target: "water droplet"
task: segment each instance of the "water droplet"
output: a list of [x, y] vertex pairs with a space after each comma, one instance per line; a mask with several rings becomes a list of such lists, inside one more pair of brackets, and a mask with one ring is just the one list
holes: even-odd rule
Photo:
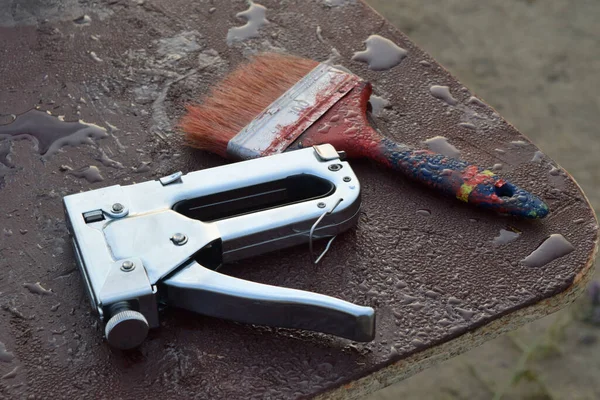
[[575, 250], [574, 246], [569, 242], [560, 234], [552, 234], [535, 250], [522, 261], [526, 266], [533, 267], [540, 267], [558, 258], [565, 256]]
[[25, 316], [15, 307], [9, 304], [4, 304], [2, 307], [3, 309], [7, 311], [15, 317], [21, 319], [25, 319]]
[[448, 304], [453, 305], [457, 305], [462, 303], [462, 300], [459, 299], [455, 297], [450, 297], [448, 300]]
[[259, 34], [259, 29], [264, 25], [269, 22], [266, 18], [266, 14], [267, 8], [259, 4], [250, 1], [250, 7], [246, 10], [237, 14], [236, 17], [246, 19], [247, 23], [243, 26], [230, 28], [227, 34], [227, 42], [229, 46], [236, 41], [243, 41], [250, 38], [257, 37]]
[[459, 126], [469, 129], [474, 130], [478, 129], [477, 128], [473, 123], [465, 122], [461, 122], [463, 123], [459, 123]]
[[437, 153], [439, 153], [452, 158], [458, 158], [460, 154], [460, 150], [459, 150], [451, 144], [449, 143], [447, 138], [441, 136], [437, 136], [426, 140], [423, 142], [427, 145], [429, 149]]
[[14, 359], [14, 355], [12, 352], [8, 352], [5, 346], [1, 341], [0, 344], [0, 361], [3, 362], [9, 363], [10, 362]]
[[404, 294], [406, 295], [403, 295], [403, 299], [402, 304], [407, 305], [412, 303], [418, 300], [416, 297], [408, 295]]
[[38, 282], [34, 284], [28, 283], [24, 283], [23, 286], [28, 289], [31, 293], [42, 295], [45, 295], [52, 294], [52, 291], [46, 289], [41, 286], [40, 282]]
[[108, 157], [108, 156], [104, 150], [105, 149], [99, 148], [100, 155], [99, 153], [99, 155], [96, 159], [101, 162], [104, 166], [113, 168], [118, 169], [122, 169], [124, 168], [123, 164]]
[[474, 96], [472, 96], [467, 100], [467, 104], [474, 104], [480, 106], [486, 106], [486, 105], [483, 101], [478, 98]]
[[80, 17], [73, 20], [74, 23], [78, 25], [87, 25], [91, 24], [92, 20], [90, 16], [86, 15], [84, 15]]
[[531, 161], [533, 162], [540, 163], [542, 160], [545, 154], [540, 151], [536, 151]]
[[94, 183], [103, 181], [104, 179], [101, 174], [99, 169], [95, 166], [89, 166], [75, 171], [71, 171], [70, 174], [78, 178], [84, 178], [90, 183]]
[[107, 121], [105, 121], [105, 123], [108, 128], [110, 133], [113, 134], [118, 131], [119, 131], [119, 128], [112, 124]]
[[475, 313], [474, 311], [456, 307], [455, 309], [461, 316], [465, 321], [469, 321], [473, 316]]
[[407, 287], [407, 284], [403, 281], [398, 281], [396, 284], [396, 288], [398, 289], [402, 289]]
[[97, 55], [94, 51], [90, 51], [89, 54], [91, 58], [95, 61], [99, 63], [103, 62], [103, 60], [99, 57]]
[[342, 6], [349, 4], [353, 4], [357, 1], [355, 0], [324, 0], [324, 4], [329, 7], [333, 7]]
[[14, 165], [11, 161], [12, 143], [11, 141], [1, 141], [0, 144], [0, 164], [1, 164], [9, 168], [15, 167], [14, 166]]
[[426, 209], [420, 209], [415, 212], [418, 214], [418, 215], [427, 217], [431, 215], [431, 211]]
[[134, 170], [135, 173], [144, 173], [150, 171], [150, 167], [148, 166], [152, 163], [149, 161], [143, 161], [140, 166], [136, 167]]
[[1, 377], [1, 379], [11, 379], [16, 377], [19, 367], [19, 365], [12, 370], [6, 374]]
[[511, 141], [510, 144], [516, 147], [525, 147], [529, 145], [529, 143], [521, 140], [516, 140], [518, 141]]
[[382, 111], [384, 108], [388, 108], [391, 104], [388, 100], [376, 95], [372, 94], [370, 97], [369, 102], [371, 105], [371, 111], [374, 116], [378, 116]]
[[376, 71], [380, 71], [389, 69], [399, 64], [407, 55], [407, 51], [388, 39], [378, 35], [370, 35], [365, 42], [366, 46], [365, 50], [354, 53], [351, 60], [355, 61], [364, 62], [368, 64], [369, 69]]
[[0, 139], [8, 139], [16, 137], [24, 137], [31, 138], [34, 142], [39, 153], [46, 159], [55, 154], [61, 148], [65, 146], [77, 146], [83, 144], [94, 144], [93, 140], [106, 138], [108, 135], [105, 129], [93, 124], [89, 124], [82, 121], [74, 122], [65, 122], [45, 112], [33, 109], [20, 115], [11, 123], [0, 126]]
[[331, 125], [327, 123], [323, 123], [318, 129], [317, 131], [320, 133], [324, 134], [328, 133], [331, 128]]
[[451, 94], [448, 86], [434, 85], [430, 87], [430, 92], [432, 96], [439, 99], [443, 101], [449, 105], [455, 105], [459, 103]]
[[508, 230], [502, 229], [501, 229], [499, 234], [500, 235], [494, 238], [492, 243], [496, 246], [504, 245], [509, 243], [519, 238], [520, 234], [520, 233]]
[[316, 29], [316, 35], [318, 39], [321, 43], [325, 43], [325, 41], [322, 35], [322, 28], [318, 25]]

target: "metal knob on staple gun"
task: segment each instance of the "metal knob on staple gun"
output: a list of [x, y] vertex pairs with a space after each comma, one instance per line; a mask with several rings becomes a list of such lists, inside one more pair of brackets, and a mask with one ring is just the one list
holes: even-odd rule
[[350, 166], [331, 145], [319, 145], [310, 148], [194, 172], [184, 175], [179, 173], [157, 180], [126, 186], [114, 186], [66, 196], [63, 200], [77, 260], [93, 308], [105, 324], [105, 335], [112, 346], [123, 349], [133, 348], [143, 343], [149, 328], [159, 327], [158, 303], [190, 310], [205, 315], [253, 324], [312, 330], [335, 335], [357, 341], [371, 341], [374, 337], [375, 314], [373, 309], [321, 294], [255, 283], [216, 272], [221, 264], [300, 244], [308, 245], [313, 259], [317, 263], [324, 253], [317, 257], [313, 253], [313, 239], [328, 238], [326, 252], [335, 236], [357, 224], [360, 206], [360, 185]]

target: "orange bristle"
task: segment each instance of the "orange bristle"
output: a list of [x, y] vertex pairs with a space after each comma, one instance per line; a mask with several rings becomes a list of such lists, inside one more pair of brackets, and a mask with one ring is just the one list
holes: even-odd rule
[[274, 53], [265, 53], [255, 56], [247, 63], [241, 65], [210, 91], [201, 104], [191, 104], [186, 106], [187, 112], [177, 126], [185, 132], [187, 144], [193, 147], [209, 151], [227, 157], [227, 145], [230, 140], [258, 115], [302, 78], [318, 65], [318, 62], [294, 56]]

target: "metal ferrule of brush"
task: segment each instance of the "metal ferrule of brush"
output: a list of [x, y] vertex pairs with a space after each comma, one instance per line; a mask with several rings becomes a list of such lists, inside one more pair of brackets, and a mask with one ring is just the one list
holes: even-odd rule
[[339, 100], [355, 87], [357, 82], [361, 80], [358, 76], [339, 70], [327, 64], [321, 63], [306, 75], [269, 106], [241, 131], [228, 142], [227, 151], [228, 155], [235, 159], [251, 159], [283, 152], [292, 143], [310, 126], [314, 123]]
[[312, 246], [312, 241], [321, 238], [331, 238], [357, 224], [360, 206], [360, 185], [349, 164], [341, 160], [332, 145], [320, 145], [315, 147], [185, 174], [177, 173], [160, 179], [127, 186], [114, 186], [66, 196], [63, 200], [78, 265], [83, 277], [93, 308], [105, 324], [105, 335], [112, 346], [123, 349], [135, 347], [142, 343], [149, 329], [159, 326], [158, 302], [211, 316], [254, 324], [319, 331], [358, 341], [368, 341], [374, 338], [374, 310], [321, 294], [255, 283], [221, 274], [216, 270], [222, 263], [301, 244]]

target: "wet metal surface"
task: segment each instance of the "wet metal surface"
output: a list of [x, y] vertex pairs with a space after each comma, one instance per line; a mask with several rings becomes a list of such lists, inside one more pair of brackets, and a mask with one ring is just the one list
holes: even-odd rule
[[[104, 134], [89, 141], [75, 142], [43, 155], [30, 134], [0, 139], [0, 397], [151, 397], [160, 392], [163, 398], [304, 398], [341, 387], [350, 395], [360, 392], [345, 384], [380, 370], [400, 373], [406, 360], [440, 357], [440, 351], [453, 355], [470, 347], [465, 338], [492, 336], [512, 315], [511, 326], [561, 307], [573, 296], [565, 296], [587, 279], [597, 236], [597, 222], [582, 192], [565, 172], [512, 127], [407, 38], [360, 2], [290, 1], [284, 6], [274, 1], [264, 1], [266, 24], [261, 25], [256, 35], [227, 43], [228, 31], [244, 23], [235, 15], [250, 8], [245, 1], [202, 3], [181, 0], [161, 1], [84, 2], [49, 2], [55, 7], [15, 7], [0, 19], [0, 124], [16, 123], [14, 118], [36, 107], [75, 125], [81, 120], [100, 126]], [[311, 265], [307, 249], [301, 247], [224, 267], [223, 272], [245, 279], [321, 293], [374, 307], [378, 316], [376, 341], [362, 345], [324, 335], [243, 325], [170, 309], [163, 314], [163, 323], [137, 351], [116, 352], [101, 340], [101, 328], [90, 311], [64, 223], [61, 196], [83, 190], [153, 179], [180, 170], [186, 172], [224, 163], [220, 158], [185, 148], [173, 127], [185, 103], [206, 93], [209, 87], [252, 52], [276, 49], [323, 61], [335, 55], [335, 62], [370, 80], [389, 105], [378, 110], [378, 126], [398, 142], [420, 148], [431, 137], [442, 136], [459, 150], [461, 157], [482, 166], [501, 164], [500, 174], [546, 200], [552, 212], [542, 221], [523, 221], [479, 211], [441, 197], [366, 161], [352, 164], [363, 186], [363, 213], [357, 229], [339, 237], [321, 265]], [[351, 56], [365, 50], [365, 41], [374, 33], [407, 51], [400, 63], [378, 72]], [[523, 261], [553, 235], [572, 246], [531, 267]], [[521, 233], [517, 239], [496, 247], [492, 242], [506, 226]], [[86, 15], [90, 18], [85, 24], [73, 22]]]

